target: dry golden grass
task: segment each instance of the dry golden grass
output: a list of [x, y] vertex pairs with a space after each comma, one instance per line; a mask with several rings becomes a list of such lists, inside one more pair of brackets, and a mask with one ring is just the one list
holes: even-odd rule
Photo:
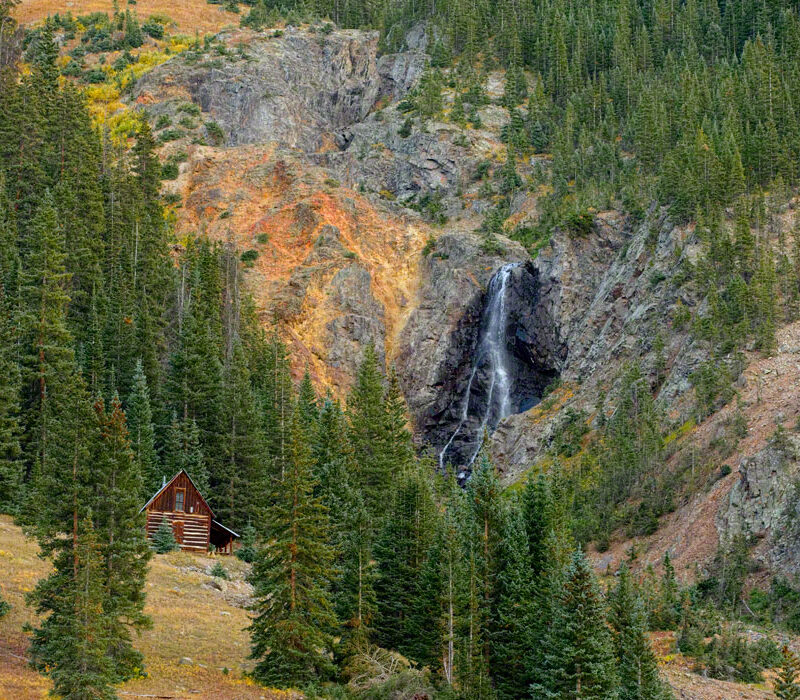
[[[167, 15], [176, 23], [178, 31], [192, 34], [196, 31], [200, 33], [215, 33], [227, 26], [238, 26], [239, 15], [224, 11], [220, 5], [210, 5], [204, 0], [138, 0], [137, 4], [132, 7], [143, 21], [150, 15], [158, 13]], [[100, 11], [113, 13], [112, 0], [23, 0], [14, 13], [17, 19], [22, 24], [36, 23], [51, 14], [70, 12], [75, 16]], [[120, 7], [125, 9], [125, 2], [119, 2]]]
[[[142, 633], [135, 643], [144, 655], [148, 677], [124, 684], [119, 691], [121, 698], [146, 695], [175, 698], [202, 698], [210, 700], [287, 700], [300, 697], [298, 693], [267, 690], [245, 678], [243, 672], [250, 667], [247, 658], [249, 648], [247, 611], [240, 605], [250, 591], [243, 579], [248, 566], [233, 557], [212, 558], [184, 553], [154, 556], [147, 583], [147, 612], [153, 619], [153, 628]], [[35, 622], [36, 616], [25, 604], [24, 596], [48, 570], [48, 565], [38, 557], [36, 543], [26, 538], [7, 516], [0, 516], [0, 591], [13, 608], [0, 622], [0, 700], [28, 700], [45, 697], [49, 688], [48, 681], [31, 670], [26, 663], [28, 640], [21, 627], [27, 622]], [[213, 580], [204, 570], [216, 561], [222, 561], [232, 579], [226, 583], [224, 592], [209, 586]], [[192, 659], [192, 665], [178, 664], [183, 656]]]

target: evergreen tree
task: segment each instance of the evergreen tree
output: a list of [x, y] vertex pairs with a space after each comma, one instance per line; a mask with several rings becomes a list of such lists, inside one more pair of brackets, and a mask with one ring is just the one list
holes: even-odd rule
[[237, 558], [248, 563], [255, 561], [257, 550], [256, 546], [257, 542], [257, 535], [256, 530], [252, 524], [248, 523], [248, 525], [243, 528], [240, 547], [235, 552]]
[[327, 652], [330, 636], [336, 622], [327, 591], [332, 577], [332, 553], [327, 541], [327, 514], [319, 499], [312, 494], [315, 486], [308, 447], [304, 440], [299, 413], [296, 408], [291, 421], [287, 463], [282, 477], [275, 477], [262, 535], [263, 546], [259, 551], [250, 576], [254, 589], [253, 620], [249, 628], [252, 648], [251, 657], [257, 662], [253, 672], [254, 677], [264, 684], [285, 687], [326, 677], [333, 671]]
[[23, 489], [24, 467], [20, 448], [19, 401], [20, 380], [16, 354], [16, 342], [11, 314], [12, 308], [5, 294], [5, 288], [0, 282], [0, 374], [3, 378], [0, 388], [0, 512], [15, 513], [23, 500]]
[[781, 700], [797, 700], [800, 696], [800, 685], [797, 681], [800, 670], [800, 662], [795, 654], [785, 645], [782, 650], [783, 662], [782, 667], [775, 682], [774, 690], [777, 697]]
[[615, 632], [614, 638], [620, 687], [619, 696], [620, 700], [664, 700], [672, 696], [659, 678], [656, 660], [650, 646], [647, 634], [647, 615], [644, 602], [633, 581], [627, 567], [623, 567], [619, 575], [618, 582], [610, 598], [610, 621]]
[[261, 507], [264, 500], [266, 471], [264, 439], [243, 347], [238, 342], [234, 345], [233, 356], [224, 377], [220, 429], [221, 457], [218, 471], [213, 475], [215, 512], [236, 528], [261, 516]]
[[156, 492], [161, 484], [162, 476], [155, 444], [155, 435], [149, 389], [141, 361], [137, 361], [134, 375], [132, 392], [128, 399], [127, 416], [132, 449], [137, 471], [141, 476], [142, 485], [141, 496], [146, 500]]
[[543, 697], [573, 700], [577, 698], [610, 700], [618, 696], [618, 683], [611, 635], [606, 621], [605, 604], [600, 588], [589, 562], [580, 550], [575, 553], [565, 574], [563, 588], [558, 596], [545, 654], [546, 666], [544, 681], [534, 686], [534, 694], [538, 693]]
[[358, 484], [364, 494], [366, 505], [372, 521], [376, 526], [386, 509], [390, 493], [392, 457], [387, 451], [386, 418], [384, 399], [383, 378], [379, 370], [374, 347], [370, 344], [365, 348], [363, 360], [359, 368], [355, 384], [348, 398], [347, 407], [350, 441], [353, 453], [353, 477], [350, 482]]
[[163, 517], [160, 522], [158, 527], [152, 539], [151, 545], [155, 552], [159, 554], [167, 553], [178, 550], [179, 546], [174, 536], [173, 529], [168, 518]]
[[533, 680], [528, 663], [533, 654], [532, 644], [535, 639], [531, 633], [535, 628], [535, 590], [526, 532], [521, 509], [515, 502], [505, 513], [498, 555], [499, 569], [496, 580], [496, 607], [491, 644], [493, 678], [498, 698], [518, 698], [525, 697]]
[[340, 488], [346, 489], [341, 512], [341, 536], [337, 539], [339, 559], [339, 575], [336, 582], [334, 602], [336, 615], [345, 627], [342, 643], [345, 655], [351, 652], [363, 652], [371, 641], [377, 606], [376, 593], [376, 568], [373, 556], [373, 532], [362, 493], [345, 482]]
[[64, 699], [96, 698], [100, 700], [110, 700], [117, 697], [112, 685], [117, 679], [112, 658], [108, 653], [112, 638], [111, 623], [104, 610], [106, 595], [104, 590], [103, 559], [89, 513], [77, 526], [73, 551], [61, 551], [55, 561], [56, 572], [40, 582], [30, 597], [40, 614], [49, 613], [34, 634], [31, 649], [32, 663], [36, 669], [52, 678], [54, 692]]
[[377, 640], [382, 646], [400, 651], [404, 655], [418, 659], [426, 653], [428, 645], [424, 640], [427, 621], [413, 616], [416, 601], [421, 594], [419, 587], [422, 580], [425, 558], [431, 545], [434, 533], [432, 529], [435, 504], [429, 479], [423, 471], [429, 469], [430, 465], [422, 463], [399, 474], [384, 524], [375, 546], [375, 555], [378, 562], [378, 578], [375, 584], [378, 601], [376, 632]]
[[667, 551], [664, 556], [663, 563], [663, 573], [660, 583], [653, 621], [658, 629], [675, 629], [680, 619], [680, 605], [679, 590], [669, 552]]
[[319, 408], [308, 368], [306, 368], [298, 392], [298, 403], [303, 429], [310, 438], [315, 431], [315, 425], [319, 415]]
[[390, 367], [388, 382], [384, 397], [384, 403], [386, 415], [385, 451], [391, 463], [389, 467], [393, 475], [397, 475], [410, 468], [414, 465], [415, 457], [411, 433], [408, 427], [407, 408], [400, 386], [398, 377], [394, 367]]
[[65, 290], [70, 278], [66, 271], [63, 233], [58, 225], [51, 195], [45, 192], [42, 205], [31, 223], [25, 246], [26, 252], [22, 261], [20, 314], [17, 322], [20, 330], [20, 357], [23, 374], [24, 446], [30, 468], [37, 460], [41, 462], [49, 443], [49, 416], [58, 417], [62, 412], [49, 410], [50, 397], [57, 385], [66, 382], [65, 376], [74, 372], [73, 339], [66, 326], [66, 315], [69, 298]]
[[173, 412], [173, 418], [169, 427], [168, 440], [163, 462], [165, 469], [171, 477], [183, 469], [187, 472], [197, 488], [204, 496], [208, 493], [209, 479], [203, 453], [200, 444], [200, 436], [196, 421], [192, 420], [180, 421]]
[[146, 574], [150, 552], [145, 535], [145, 516], [141, 511], [142, 478], [130, 447], [125, 416], [118, 398], [115, 395], [107, 412], [101, 399], [95, 403], [98, 436], [94, 446], [93, 473], [97, 491], [94, 510], [95, 530], [98, 537], [104, 564], [104, 586], [105, 596], [103, 604], [110, 639], [109, 652], [114, 661], [115, 676], [119, 680], [126, 680], [134, 676], [143, 665], [143, 657], [132, 645], [130, 629], [141, 630], [151, 625], [150, 619], [144, 613]]

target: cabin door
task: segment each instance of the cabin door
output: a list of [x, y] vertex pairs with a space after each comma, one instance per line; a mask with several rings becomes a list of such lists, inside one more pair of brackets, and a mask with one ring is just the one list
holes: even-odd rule
[[184, 521], [175, 521], [173, 524], [173, 530], [175, 539], [178, 544], [183, 544], [184, 534]]

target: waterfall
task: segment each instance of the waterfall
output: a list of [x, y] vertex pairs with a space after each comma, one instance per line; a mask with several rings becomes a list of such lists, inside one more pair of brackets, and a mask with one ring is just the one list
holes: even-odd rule
[[486, 402], [477, 433], [477, 446], [466, 466], [471, 466], [479, 452], [482, 435], [487, 426], [494, 428], [499, 421], [511, 414], [510, 399], [511, 387], [506, 340], [507, 317], [506, 302], [507, 286], [513, 269], [521, 263], [509, 263], [502, 266], [493, 276], [490, 282], [482, 317], [475, 357], [461, 408], [460, 422], [439, 455], [439, 470], [444, 470], [446, 455], [454, 440], [470, 417], [470, 402], [472, 397], [474, 384], [480, 368], [486, 366], [488, 375], [488, 386]]

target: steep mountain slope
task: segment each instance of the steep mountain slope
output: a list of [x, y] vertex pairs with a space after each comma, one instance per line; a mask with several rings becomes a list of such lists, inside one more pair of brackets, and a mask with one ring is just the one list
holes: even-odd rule
[[[434, 120], [403, 134], [402, 100], [421, 78], [426, 61], [424, 31], [409, 34], [404, 53], [379, 56], [375, 33], [288, 27], [284, 32], [224, 31], [217, 39], [222, 48], [203, 59], [180, 56], [154, 69], [136, 84], [130, 102], [146, 111], [153, 124], [176, 120], [189, 103], [201, 112], [195, 127], [165, 140], [163, 159], [185, 152], [178, 179], [164, 187], [183, 204], [174, 212], [179, 233], [202, 232], [245, 251], [244, 287], [253, 294], [265, 326], [277, 329], [291, 345], [298, 374], [308, 365], [319, 387], [345, 393], [367, 343], [374, 343], [380, 357], [397, 368], [421, 448], [466, 468], [484, 428], [493, 429], [489, 449], [509, 482], [518, 478], [547, 451], [568, 410], [583, 415], [589, 429], [596, 427], [602, 398], [613, 395], [624, 367], [635, 360], [672, 421], [679, 426], [694, 416], [692, 376], [708, 353], [680, 316], [701, 313], [706, 304], [690, 272], [703, 254], [695, 226], [675, 226], [664, 209], [652, 208], [637, 220], [618, 211], [601, 212], [587, 231], [556, 230], [533, 261], [521, 245], [503, 238], [491, 249], [475, 229], [493, 201], [476, 176], [479, 165], [493, 174], [500, 170], [501, 128], [510, 116], [496, 103], [482, 107], [480, 130]], [[728, 515], [730, 499], [746, 501], [749, 511], [777, 507], [775, 495], [753, 493], [736, 474], [736, 465], [763, 448], [768, 425], [782, 408], [749, 400], [746, 385], [742, 409], [750, 435], [722, 460], [735, 472], [712, 486], [688, 493], [665, 522], [648, 562], [670, 549], [680, 562], [703, 562], [713, 555], [721, 538], [741, 529], [741, 521]], [[487, 421], [493, 376], [476, 362], [491, 279], [504, 263], [518, 262], [506, 291], [506, 356], [512, 376], [508, 416]], [[730, 406], [680, 436], [681, 449], [699, 449], [735, 408]], [[535, 191], [512, 202], [512, 220], [524, 224], [538, 217]], [[763, 371], [761, 363], [779, 362], [783, 353], [767, 361], [754, 354], [744, 376]], [[491, 74], [486, 86], [492, 99], [502, 94], [502, 78]], [[524, 178], [543, 162], [536, 156], [517, 165]], [[598, 560], [604, 565], [631, 546], [626, 542]], [[548, 384], [559, 384], [546, 404], [537, 405]], [[443, 215], [431, 223], [431, 198]]]
[[[519, 242], [482, 232], [479, 224], [498, 199], [484, 178], [500, 178], [505, 150], [501, 133], [512, 116], [500, 103], [503, 76], [493, 72], [486, 82], [491, 103], [480, 108], [480, 128], [464, 128], [448, 118], [450, 90], [442, 116], [407, 128], [405, 102], [419, 82], [427, 63], [425, 31], [415, 28], [401, 53], [379, 56], [377, 36], [372, 32], [322, 30], [314, 26], [258, 33], [230, 28], [200, 49], [168, 61], [139, 80], [127, 98], [131, 107], [145, 112], [159, 135], [164, 163], [179, 164], [177, 180], [165, 183], [180, 244], [198, 232], [239, 250], [244, 265], [240, 284], [252, 294], [265, 328], [275, 329], [290, 345], [297, 375], [308, 366], [319, 389], [345, 395], [367, 343], [375, 345], [380, 360], [397, 368], [419, 444], [445, 467], [450, 461], [464, 480], [486, 430], [489, 451], [508, 483], [519, 481], [538, 460], [545, 464], [570, 421], [594, 436], [615, 410], [613, 399], [627, 366], [639, 365], [645, 385], [675, 427], [661, 473], [690, 473], [654, 535], [631, 539], [620, 530], [594, 559], [599, 570], [613, 572], [625, 558], [656, 567], [668, 550], [683, 581], [700, 579], [721, 545], [737, 534], [756, 535], [757, 579], [800, 570], [796, 540], [794, 483], [799, 471], [797, 437], [775, 429], [795, 427], [798, 407], [798, 324], [779, 329], [777, 352], [768, 358], [749, 347], [733, 394], [707, 418], [698, 415], [693, 381], [709, 352], [688, 319], [698, 320], [711, 305], [692, 273], [702, 261], [706, 239], [693, 225], [678, 226], [656, 205], [635, 217], [617, 210], [593, 212], [590, 224], [555, 230], [533, 258]], [[534, 173], [547, 165], [547, 156], [537, 155], [515, 164], [529, 186], [511, 199], [511, 223], [535, 223], [540, 200]], [[693, 696], [674, 669], [670, 674], [686, 697], [723, 697], [729, 689], [688, 677], [687, 686], [707, 685]], [[778, 239], [791, 229], [791, 207], [777, 215], [767, 236]]]

